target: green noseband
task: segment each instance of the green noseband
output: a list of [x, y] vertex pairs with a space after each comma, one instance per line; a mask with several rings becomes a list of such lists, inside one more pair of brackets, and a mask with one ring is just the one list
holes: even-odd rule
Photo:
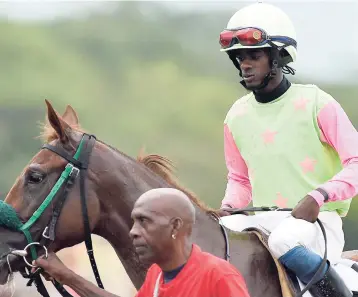
[[[28, 242], [29, 243], [33, 243], [33, 239], [29, 230], [34, 223], [38, 220], [45, 210], [53, 200], [57, 193], [61, 187], [69, 177], [71, 175], [72, 171], [77, 169], [72, 163], [68, 163], [65, 168], [61, 175], [46, 198], [26, 223], [22, 223], [17, 213], [13, 207], [3, 201], [0, 201], [0, 225], [14, 231], [18, 231], [23, 232]], [[83, 137], [73, 158], [73, 159], [78, 160], [83, 146]], [[37, 253], [33, 244], [30, 248], [33, 260], [37, 259]]]

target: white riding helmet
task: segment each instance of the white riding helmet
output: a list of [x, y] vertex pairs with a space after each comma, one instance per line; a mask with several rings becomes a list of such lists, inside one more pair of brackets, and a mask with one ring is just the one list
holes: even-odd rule
[[[259, 2], [259, 3], [252, 4], [245, 7], [236, 12], [230, 19], [224, 32], [227, 31], [234, 31], [239, 28], [257, 28], [262, 30], [270, 37], [278, 37], [270, 41], [259, 45], [243, 45], [237, 42], [235, 43], [231, 42], [227, 47], [222, 47], [220, 51], [227, 52], [238, 49], [247, 48], [257, 48], [272, 47], [271, 43], [275, 45], [279, 48], [285, 46], [284, 48], [287, 52], [289, 56], [286, 60], [284, 64], [296, 61], [297, 56], [296, 39], [296, 33], [293, 24], [287, 14], [280, 9], [270, 4], [263, 3]], [[256, 38], [258, 36], [253, 35], [252, 37]], [[222, 41], [220, 35], [220, 43]], [[291, 41], [288, 43], [284, 41]], [[294, 44], [292, 46], [292, 40]]]

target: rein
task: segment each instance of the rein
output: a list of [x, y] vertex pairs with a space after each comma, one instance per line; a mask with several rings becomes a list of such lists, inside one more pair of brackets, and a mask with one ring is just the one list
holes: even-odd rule
[[[322, 272], [327, 262], [327, 238], [325, 229], [321, 221], [317, 217], [317, 222], [319, 225], [323, 235], [325, 248], [324, 256], [318, 269], [308, 284], [299, 292], [294, 297], [301, 297], [318, 281], [319, 281], [318, 277]], [[230, 209], [230, 215], [237, 214], [241, 214], [246, 212], [267, 211], [292, 211], [294, 208], [284, 208], [272, 207], [268, 207], [262, 206], [264, 207], [255, 207], [239, 209]], [[219, 218], [220, 225], [224, 235], [226, 247], [225, 260], [229, 261], [230, 256], [228, 236], [225, 228]]]
[[[59, 178], [45, 199], [27, 222], [23, 224], [13, 208], [4, 202], [0, 200], [0, 225], [4, 226], [10, 229], [23, 232], [28, 242], [24, 250], [13, 250], [8, 253], [23, 257], [27, 265], [31, 267], [35, 267], [26, 260], [27, 252], [30, 248], [32, 260], [37, 260], [37, 254], [35, 245], [41, 246], [45, 251], [45, 256], [47, 256], [47, 248], [55, 239], [56, 226], [66, 199], [78, 176], [80, 177], [80, 195], [85, 237], [85, 244], [91, 265], [97, 284], [100, 288], [104, 289], [97, 267], [94, 256], [87, 206], [85, 181], [86, 179], [90, 155], [96, 141], [96, 137], [92, 135], [83, 134], [74, 156], [70, 156], [62, 147], [44, 144], [42, 149], [47, 149], [57, 154], [69, 162]], [[40, 242], [34, 242], [30, 233], [30, 229], [33, 225], [40, 217], [57, 196], [59, 196], [53, 211], [53, 214], [43, 232]], [[34, 273], [26, 272], [21, 272], [22, 276], [29, 279], [27, 286], [31, 286], [34, 281], [39, 293], [44, 297], [50, 297], [44, 285], [40, 276], [44, 271], [39, 267]], [[53, 279], [54, 286], [63, 297], [72, 297], [60, 283]]]

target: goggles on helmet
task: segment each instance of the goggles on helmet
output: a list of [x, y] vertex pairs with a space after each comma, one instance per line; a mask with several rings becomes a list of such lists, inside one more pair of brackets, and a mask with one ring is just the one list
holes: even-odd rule
[[241, 27], [243, 28], [226, 29], [220, 33], [220, 37], [219, 42], [222, 48], [225, 49], [230, 47], [238, 43], [244, 46], [259, 46], [263, 45], [267, 43], [275, 47], [277, 46], [271, 42], [279, 42], [285, 44], [286, 46], [291, 45], [296, 48], [297, 44], [295, 40], [291, 38], [283, 36], [270, 36], [263, 30], [259, 28], [251, 27]]

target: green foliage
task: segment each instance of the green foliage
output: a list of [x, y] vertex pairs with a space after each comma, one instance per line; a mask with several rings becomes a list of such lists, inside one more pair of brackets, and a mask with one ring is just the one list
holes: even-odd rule
[[[226, 23], [229, 13], [217, 13], [215, 18], [204, 13], [178, 14], [170, 13], [156, 3], [127, 2], [119, 3], [118, 9], [110, 15], [93, 15], [87, 19], [75, 20], [66, 20], [50, 23], [12, 24], [7, 21], [0, 23], [2, 66], [0, 70], [0, 117], [1, 147], [0, 190], [7, 192], [24, 167], [39, 149], [41, 144], [35, 137], [39, 133], [37, 122], [43, 120], [45, 115], [44, 99], [48, 98], [61, 113], [67, 104], [71, 104], [79, 114], [81, 124], [85, 129], [134, 157], [143, 145], [147, 151], [165, 155], [176, 163], [179, 176], [183, 184], [189, 187], [211, 206], [218, 207], [223, 196], [226, 184], [226, 172], [223, 153], [223, 121], [228, 110], [237, 98], [243, 95], [244, 91], [238, 83], [238, 73], [225, 54], [219, 52], [218, 33]], [[358, 112], [355, 108], [354, 98], [358, 91], [356, 86], [339, 86], [320, 85], [321, 88], [331, 93], [344, 107], [354, 123], [358, 125]], [[348, 219], [353, 220], [353, 214], [358, 211], [356, 202]]]

